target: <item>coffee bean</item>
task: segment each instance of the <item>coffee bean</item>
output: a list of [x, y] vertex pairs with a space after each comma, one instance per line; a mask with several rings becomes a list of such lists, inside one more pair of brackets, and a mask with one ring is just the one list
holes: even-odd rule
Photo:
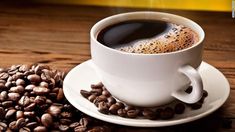
[[107, 90], [103, 90], [102, 92], [102, 96], [103, 95], [107, 97], [110, 97], [111, 95]]
[[60, 88], [57, 95], [57, 101], [61, 101], [64, 97], [63, 89], [61, 88]]
[[70, 112], [64, 112], [66, 111], [63, 112], [60, 114], [62, 118], [71, 118], [72, 117], [72, 113]]
[[34, 132], [47, 132], [47, 128], [44, 126], [36, 126], [38, 127], [34, 128]]
[[79, 124], [83, 126], [87, 126], [89, 122], [89, 119], [87, 118], [81, 118], [79, 122]]
[[20, 128], [19, 132], [31, 132], [31, 130], [29, 128], [25, 127], [21, 128]]
[[44, 96], [36, 96], [35, 100], [34, 101], [36, 104], [41, 105], [45, 103], [46, 101], [46, 97]]
[[31, 117], [31, 118], [35, 116], [35, 112], [33, 111], [25, 111], [24, 114], [25, 117]]
[[128, 112], [124, 109], [118, 109], [117, 114], [122, 117], [126, 117], [127, 113]]
[[16, 110], [15, 109], [11, 109], [7, 111], [5, 115], [6, 120], [7, 119], [11, 119], [9, 118], [13, 117], [16, 112]]
[[50, 70], [46, 70], [44, 69], [42, 74], [41, 75], [41, 79], [46, 82], [49, 82], [51, 79], [51, 72], [48, 71]]
[[91, 92], [91, 94], [93, 94], [97, 96], [101, 95], [102, 93], [102, 89], [93, 89], [89, 92]]
[[16, 114], [16, 119], [18, 119], [23, 118], [24, 114], [23, 111], [17, 111]]
[[30, 100], [28, 96], [22, 96], [18, 102], [18, 104], [25, 107], [26, 106], [30, 104]]
[[116, 100], [112, 97], [108, 97], [107, 99], [108, 103], [113, 104], [117, 103], [116, 102]]
[[110, 106], [109, 111], [111, 114], [117, 114], [118, 109], [120, 109], [120, 106], [116, 104], [114, 104]]
[[174, 109], [175, 113], [178, 114], [182, 114], [184, 112], [185, 108], [184, 104], [180, 103], [176, 104], [176, 105]]
[[30, 68], [30, 66], [28, 65], [22, 65], [19, 67], [19, 71], [22, 72], [28, 71]]
[[53, 119], [51, 115], [49, 114], [43, 114], [41, 118], [41, 122], [44, 126], [49, 127], [50, 127], [51, 124], [52, 126], [53, 120]]
[[69, 125], [72, 121], [69, 119], [60, 119], [60, 123], [64, 125]]
[[103, 86], [102, 82], [100, 82], [96, 84], [91, 84], [91, 88], [94, 89], [102, 89], [102, 88], [104, 85]]
[[149, 109], [144, 109], [142, 112], [142, 114], [145, 118], [150, 119], [152, 120], [156, 118], [155, 113], [153, 110]]
[[93, 94], [89, 96], [88, 99], [90, 102], [93, 102], [97, 96]]
[[16, 85], [24, 86], [25, 85], [25, 81], [22, 79], [17, 79], [16, 81]]
[[61, 125], [63, 124], [59, 125], [59, 130], [63, 132], [70, 130], [68, 129], [70, 128], [66, 125]]
[[23, 118], [19, 118], [16, 122], [16, 126], [17, 128], [21, 128], [21, 127], [25, 126], [26, 122], [25, 124], [25, 119]]
[[36, 104], [37, 103], [32, 103], [23, 109], [25, 110], [23, 111], [31, 111], [35, 108]]
[[107, 114], [109, 111], [109, 109], [106, 103], [104, 102], [99, 102], [98, 105], [98, 111], [104, 114]]
[[18, 93], [8, 93], [8, 100], [13, 101], [18, 101], [20, 98], [20, 94]]
[[107, 97], [103, 95], [99, 96], [96, 98], [95, 99], [93, 102], [97, 107], [99, 103], [100, 102], [106, 102], [107, 101]]
[[0, 91], [6, 90], [6, 87], [4, 83], [0, 83]]
[[45, 95], [49, 93], [51, 91], [47, 88], [41, 87], [34, 87], [33, 90], [34, 91], [36, 95]]
[[6, 131], [7, 129], [7, 124], [3, 122], [0, 122], [0, 131]]
[[127, 105], [127, 107], [126, 105], [124, 109], [127, 111], [131, 110], [135, 110], [135, 107], [133, 106]]
[[87, 98], [92, 94], [88, 91], [84, 90], [80, 90], [80, 94], [84, 97]]
[[36, 122], [29, 122], [31, 123], [27, 123], [26, 126], [27, 127], [31, 129], [32, 129], [38, 126], [38, 123]]
[[0, 74], [0, 78], [1, 80], [5, 80], [9, 77], [8, 73], [3, 72], [1, 73]]
[[2, 91], [0, 94], [1, 99], [0, 100], [3, 101], [7, 99], [8, 97], [8, 93], [6, 91]]
[[138, 115], [139, 114], [137, 110], [131, 110], [127, 111], [127, 117], [130, 118], [136, 118]]
[[2, 101], [2, 106], [6, 108], [14, 106], [13, 105], [13, 101], [4, 101], [3, 103]]
[[39, 86], [47, 88], [49, 88], [49, 84], [47, 82], [43, 81], [41, 82], [40, 82]]
[[12, 121], [9, 125], [9, 127], [11, 130], [15, 130], [16, 131], [18, 129], [16, 125], [16, 121]]
[[33, 84], [29, 84], [31, 85], [27, 85], [25, 88], [26, 91], [33, 91], [34, 87], [37, 87]]
[[46, 99], [46, 104], [52, 104], [53, 103], [52, 100], [48, 99]]
[[12, 83], [10, 82], [6, 82], [5, 85], [6, 88], [10, 88], [12, 85]]
[[85, 126], [78, 126], [74, 128], [74, 132], [85, 132], [87, 129], [87, 127]]
[[48, 110], [48, 113], [55, 117], [59, 117], [58, 116], [61, 112], [61, 108], [59, 106], [51, 105]]
[[30, 74], [32, 75], [27, 76], [27, 78], [31, 83], [36, 84], [34, 83], [39, 83], [41, 81], [41, 77], [39, 75], [35, 74]]
[[202, 103], [198, 102], [196, 103], [188, 105], [194, 110], [200, 109], [202, 107]]
[[69, 125], [70, 128], [74, 128], [80, 125], [80, 123], [79, 122], [75, 122]]
[[165, 109], [161, 111], [160, 116], [161, 119], [165, 119], [164, 120], [173, 118], [174, 114], [174, 110], [172, 108], [168, 107], [165, 108]]
[[20, 85], [19, 85], [15, 87], [11, 87], [9, 91], [9, 92], [20, 93], [20, 94], [24, 92], [24, 87]]
[[[0, 107], [0, 120], [3, 119], [4, 119], [5, 115], [5, 111], [3, 107]], [[1, 123], [1, 122], [0, 121], [0, 123]]]
[[43, 69], [48, 69], [49, 70], [50, 69], [49, 66], [45, 65], [40, 65], [42, 64], [38, 65], [34, 68], [34, 72], [38, 75], [40, 75], [41, 74]]
[[126, 106], [124, 104], [120, 102], [116, 102], [116, 105], [120, 106], [118, 107], [120, 108], [124, 108]]

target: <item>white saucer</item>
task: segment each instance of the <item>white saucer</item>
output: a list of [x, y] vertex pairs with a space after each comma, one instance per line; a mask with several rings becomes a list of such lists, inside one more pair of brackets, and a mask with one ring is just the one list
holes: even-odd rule
[[179, 115], [175, 115], [174, 119], [168, 120], [158, 120], [138, 119], [134, 119], [124, 118], [114, 115], [106, 115], [98, 112], [96, 106], [80, 95], [80, 89], [90, 90], [90, 85], [100, 82], [99, 78], [98, 78], [96, 73], [93, 69], [91, 60], [88, 60], [72, 69], [67, 75], [64, 81], [64, 93], [69, 102], [75, 107], [84, 113], [93, 117], [104, 121], [122, 125], [130, 126], [143, 127], [152, 127], [169, 126], [173, 125], [180, 124], [196, 120], [206, 116], [219, 108], [225, 102], [229, 95], [230, 89], [229, 83], [222, 73], [212, 66], [204, 62], [203, 61], [199, 69], [199, 72], [203, 80], [204, 88], [208, 93], [208, 97], [205, 100], [203, 105], [201, 109], [195, 110], [190, 110], [188, 107], [183, 114]]

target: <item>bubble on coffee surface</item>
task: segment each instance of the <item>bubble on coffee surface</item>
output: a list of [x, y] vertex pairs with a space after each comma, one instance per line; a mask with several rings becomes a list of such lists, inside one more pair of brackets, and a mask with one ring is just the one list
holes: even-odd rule
[[171, 29], [164, 33], [160, 35], [156, 36], [152, 38], [145, 39], [139, 40], [126, 44], [125, 44], [120, 47], [116, 47], [115, 49], [126, 52], [133, 53], [151, 54], [162, 53], [171, 52], [181, 50], [187, 48], [191, 46], [198, 41], [198, 37], [197, 33], [190, 28], [186, 27], [182, 25], [172, 24], [171, 27]]

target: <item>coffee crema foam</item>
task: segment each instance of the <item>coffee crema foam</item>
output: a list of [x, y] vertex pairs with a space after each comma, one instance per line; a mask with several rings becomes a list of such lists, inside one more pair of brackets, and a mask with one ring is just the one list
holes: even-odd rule
[[164, 53], [176, 51], [184, 49], [190, 47], [197, 42], [198, 42], [199, 38], [197, 33], [190, 28], [187, 27], [182, 25], [172, 24], [171, 25], [171, 29], [164, 33], [158, 36], [152, 38], [139, 40], [130, 43], [120, 47], [115, 48], [115, 49], [126, 52], [132, 53], [151, 54]]

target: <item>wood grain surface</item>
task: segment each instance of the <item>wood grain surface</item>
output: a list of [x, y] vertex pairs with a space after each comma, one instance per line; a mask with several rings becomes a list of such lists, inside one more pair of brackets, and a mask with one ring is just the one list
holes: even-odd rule
[[[89, 59], [90, 59], [89, 36], [89, 30], [98, 20], [111, 15], [123, 12], [142, 10], [149, 10], [147, 9], [139, 9], [117, 8], [106, 7], [72, 6], [48, 5], [32, 4], [10, 4], [0, 3], [0, 67], [6, 67], [15, 64], [21, 64], [44, 63], [61, 70], [68, 71], [75, 66]], [[231, 93], [229, 98], [223, 106], [217, 111], [208, 117], [186, 124], [176, 126], [159, 128], [134, 128], [109, 124], [115, 127], [117, 131], [126, 131], [130, 132], [141, 131], [146, 131], [153, 132], [164, 131], [168, 132], [183, 131], [235, 131], [235, 122], [232, 123], [232, 128], [230, 129], [223, 128], [224, 120], [230, 119], [234, 121], [235, 115], [235, 19], [231, 19], [231, 12], [212, 12], [194, 11], [172, 10], [154, 10], [177, 14], [191, 19], [201, 25], [206, 33], [205, 46], [203, 60], [219, 69], [226, 77], [229, 81], [231, 88]]]

